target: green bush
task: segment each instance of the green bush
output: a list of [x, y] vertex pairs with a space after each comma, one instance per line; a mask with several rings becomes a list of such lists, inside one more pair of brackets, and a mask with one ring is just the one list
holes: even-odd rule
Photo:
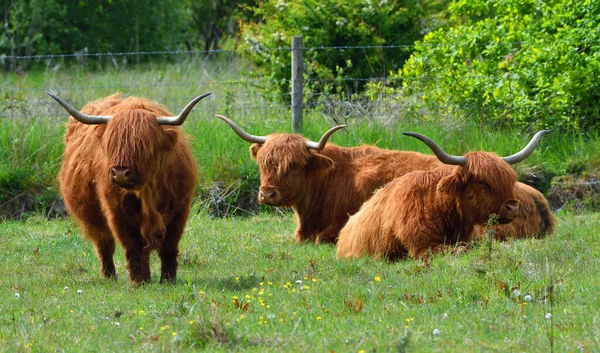
[[436, 116], [452, 116], [472, 119], [497, 126], [516, 126], [549, 127], [577, 131], [587, 131], [600, 125], [600, 91], [597, 86], [600, 75], [600, 0], [579, 1], [555, 0], [542, 2], [533, 0], [462, 0], [452, 3], [449, 10], [457, 26], [432, 32], [416, 45], [415, 51], [403, 69], [394, 76], [403, 79], [405, 101], [414, 113]]
[[[304, 0], [286, 2], [282, 0], [267, 0], [250, 9], [260, 21], [241, 23], [242, 50], [258, 68], [260, 74], [269, 76], [282, 96], [289, 100], [289, 81], [291, 69], [290, 51], [276, 48], [290, 48], [292, 36], [304, 36], [304, 47], [316, 48], [304, 51], [305, 79], [308, 79], [307, 87], [318, 92], [339, 92], [348, 88], [360, 90], [364, 85], [364, 80], [351, 81], [353, 87], [344, 87], [341, 80], [335, 80], [343, 75], [344, 79], [380, 77], [401, 67], [412, 51], [412, 42], [422, 37], [424, 10], [414, 1], [402, 0], [398, 1], [386, 0], [377, 1], [367, 0], [328, 1]], [[361, 49], [326, 49], [320, 47], [343, 46], [400, 46], [407, 45], [402, 47], [390, 49], [373, 48]], [[446, 2], [437, 0], [437, 4]]]

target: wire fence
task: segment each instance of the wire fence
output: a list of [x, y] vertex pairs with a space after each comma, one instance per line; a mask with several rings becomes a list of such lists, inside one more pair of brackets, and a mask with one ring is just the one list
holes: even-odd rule
[[[5, 98], [0, 103], [0, 118], [36, 117], [41, 118], [64, 118], [64, 110], [46, 96], [45, 91], [56, 92], [65, 97], [73, 104], [80, 107], [87, 102], [118, 91], [128, 95], [138, 95], [157, 100], [173, 111], [179, 111], [195, 95], [210, 91], [215, 92], [209, 101], [194, 109], [196, 113], [218, 113], [253, 114], [259, 112], [287, 113], [291, 92], [282, 92], [273, 87], [289, 84], [291, 79], [273, 79], [246, 75], [251, 68], [242, 63], [241, 50], [199, 50], [195, 51], [150, 51], [146, 52], [94, 53], [83, 52], [66, 54], [15, 56], [0, 55], [0, 62], [8, 60], [19, 61], [37, 60], [47, 62], [41, 78], [31, 79], [27, 77], [28, 73], [20, 73], [15, 81], [0, 83], [0, 97]], [[304, 109], [321, 109], [327, 113], [340, 117], [349, 116], [361, 110], [365, 113], [384, 112], [391, 115], [405, 108], [405, 104], [397, 100], [393, 93], [381, 93], [378, 100], [370, 103], [378, 106], [365, 108], [360, 106], [361, 98], [331, 94], [316, 91], [305, 93]], [[354, 88], [370, 82], [393, 86], [401, 84], [401, 78], [388, 77], [382, 72], [374, 72], [370, 77], [340, 77], [328, 79], [307, 78], [304, 82], [309, 85], [337, 84], [346, 88], [345, 93], [352, 93]], [[142, 67], [148, 72], [140, 72], [135, 63], [119, 62], [114, 59], [141, 56], [158, 57], [166, 55], [175, 56], [181, 59], [169, 68], [158, 65], [153, 69], [151, 64]], [[415, 48], [415, 44], [406, 45], [372, 46], [334, 46], [302, 47], [301, 51], [333, 50], [337, 51], [356, 50], [388, 50]], [[109, 59], [108, 64], [115, 67], [114, 73], [106, 74], [87, 65], [89, 60], [100, 60]], [[509, 111], [515, 108], [509, 105], [471, 106], [463, 104], [460, 109], [471, 109], [474, 114], [500, 108]], [[477, 79], [496, 82], [504, 78], [504, 74], [464, 74], [461, 79]], [[479, 46], [499, 45], [498, 41], [486, 43], [437, 44], [419, 43], [423, 46], [458, 46], [462, 45]], [[434, 81], [449, 80], [445, 75], [423, 75], [410, 80]], [[600, 105], [581, 105], [570, 107], [581, 111], [600, 111]], [[499, 44], [510, 46], [522, 46], [536, 43], [507, 41]], [[437, 105], [435, 109], [446, 110], [457, 108], [456, 104]], [[535, 110], [539, 112], [552, 112], [552, 106], [536, 106]], [[275, 48], [259, 48], [263, 51], [292, 51], [287, 47]], [[582, 40], [581, 44], [598, 44], [599, 40]], [[362, 96], [362, 103], [369, 101]], [[170, 71], [161, 75], [162, 70]], [[182, 69], [176, 68], [181, 63]]]

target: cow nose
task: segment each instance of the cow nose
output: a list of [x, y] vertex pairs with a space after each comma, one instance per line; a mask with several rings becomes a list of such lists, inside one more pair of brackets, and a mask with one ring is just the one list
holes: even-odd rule
[[510, 200], [506, 202], [506, 210], [509, 215], [517, 215], [519, 208], [519, 202], [516, 200]]
[[135, 186], [139, 181], [139, 175], [132, 169], [128, 167], [124, 166], [116, 166], [111, 168], [110, 173], [111, 171], [111, 180], [115, 183], [122, 187], [129, 188]]
[[275, 189], [265, 189], [261, 188], [259, 191], [259, 203], [264, 203], [268, 204], [276, 200], [278, 196], [278, 191]]

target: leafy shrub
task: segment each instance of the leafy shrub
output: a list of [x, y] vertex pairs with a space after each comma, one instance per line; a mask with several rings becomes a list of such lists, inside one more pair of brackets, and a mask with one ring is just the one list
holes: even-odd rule
[[[258, 68], [261, 74], [266, 74], [276, 86], [281, 95], [289, 100], [289, 80], [291, 69], [291, 52], [282, 48], [290, 48], [292, 36], [304, 36], [304, 47], [313, 49], [304, 51], [305, 79], [309, 79], [306, 86], [318, 92], [340, 92], [346, 88], [361, 89], [364, 85], [363, 78], [379, 77], [390, 71], [399, 69], [412, 51], [412, 43], [422, 36], [423, 9], [415, 1], [401, 0], [351, 0], [343, 1], [329, 0], [325, 1], [309, 0], [292, 1], [276, 0], [267, 0], [250, 9], [261, 21], [241, 23], [242, 50]], [[332, 46], [401, 46], [390, 49], [372, 48], [359, 50], [355, 49], [332, 50], [324, 48]], [[346, 79], [359, 79], [352, 81], [352, 87], [344, 87], [338, 78], [342, 76]]]
[[581, 1], [555, 0], [541, 2], [534, 0], [459, 0], [451, 4], [449, 11], [458, 25], [430, 33], [420, 42], [416, 44], [415, 51], [403, 69], [393, 76], [403, 79], [404, 96], [410, 96], [413, 100], [406, 99], [414, 114], [452, 115], [502, 127], [515, 126], [551, 127], [577, 131], [586, 130], [600, 126], [598, 78], [600, 74], [600, 1], [594, 0]]

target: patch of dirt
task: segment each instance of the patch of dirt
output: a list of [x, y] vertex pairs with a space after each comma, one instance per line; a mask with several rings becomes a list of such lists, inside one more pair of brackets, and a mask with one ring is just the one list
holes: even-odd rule
[[555, 212], [562, 209], [565, 209], [578, 212], [586, 210], [589, 211], [600, 211], [600, 180], [597, 174], [589, 174], [582, 176], [559, 176], [552, 179], [550, 189], [547, 197], [551, 207]]

